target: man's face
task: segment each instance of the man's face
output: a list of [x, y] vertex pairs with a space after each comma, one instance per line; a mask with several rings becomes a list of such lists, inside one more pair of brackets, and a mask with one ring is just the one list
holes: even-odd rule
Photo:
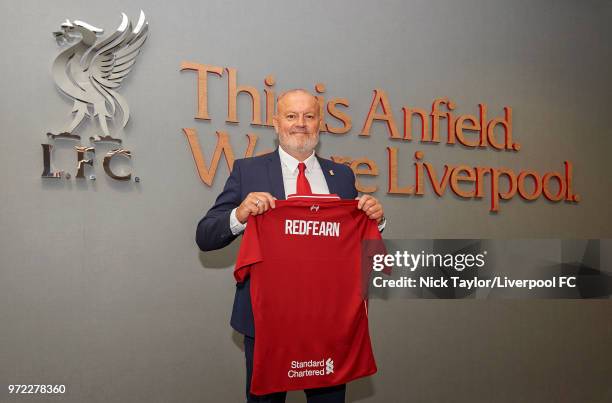
[[317, 145], [319, 137], [319, 127], [320, 123], [319, 106], [316, 100], [312, 95], [302, 92], [292, 92], [285, 95], [279, 102], [277, 108], [277, 114], [273, 120], [275, 130], [278, 135], [281, 147], [288, 153], [298, 159], [305, 158], [309, 156]]

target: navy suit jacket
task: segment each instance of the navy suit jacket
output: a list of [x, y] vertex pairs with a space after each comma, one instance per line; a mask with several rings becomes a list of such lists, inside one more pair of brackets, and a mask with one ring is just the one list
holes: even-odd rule
[[[250, 192], [268, 192], [278, 199], [286, 199], [284, 187], [280, 157], [277, 149], [276, 151], [262, 156], [236, 160], [223, 190], [216, 200], [214, 205], [200, 221], [197, 226], [196, 241], [201, 251], [208, 251], [223, 248], [233, 241], [237, 236], [233, 235], [230, 229], [230, 214], [233, 209], [239, 206]], [[316, 156], [324, 174], [330, 193], [339, 195], [343, 199], [354, 199], [357, 195], [354, 172], [347, 166]], [[254, 338], [255, 333], [250, 294], [250, 283], [248, 279], [244, 282], [237, 284], [231, 320], [231, 325], [236, 331]]]

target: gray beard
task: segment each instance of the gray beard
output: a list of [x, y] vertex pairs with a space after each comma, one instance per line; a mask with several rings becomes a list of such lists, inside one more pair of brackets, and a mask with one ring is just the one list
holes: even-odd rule
[[318, 141], [313, 143], [312, 141], [308, 141], [301, 144], [303, 145], [297, 146], [292, 145], [294, 144], [290, 144], [284, 143], [285, 144], [280, 144], [283, 148], [286, 151], [290, 153], [297, 153], [301, 154], [312, 153], [312, 152], [316, 147], [318, 143]]

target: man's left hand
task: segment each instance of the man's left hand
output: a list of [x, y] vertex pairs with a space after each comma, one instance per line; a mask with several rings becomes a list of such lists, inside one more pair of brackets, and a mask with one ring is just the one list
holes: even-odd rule
[[356, 198], [358, 201], [358, 209], [363, 210], [369, 218], [376, 220], [378, 224], [381, 222], [384, 216], [383, 206], [381, 204], [375, 197], [367, 194]]

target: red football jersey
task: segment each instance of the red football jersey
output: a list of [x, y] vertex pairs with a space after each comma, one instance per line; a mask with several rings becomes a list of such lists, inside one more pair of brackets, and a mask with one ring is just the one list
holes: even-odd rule
[[234, 272], [236, 280], [240, 282], [250, 275], [251, 296], [256, 334], [251, 385], [251, 393], [259, 395], [282, 391], [333, 386], [376, 373], [376, 368], [368, 330], [366, 293], [367, 281], [363, 274], [361, 245], [363, 240], [381, 240], [376, 223], [358, 209], [356, 200], [330, 200], [327, 194], [325, 198], [310, 198], [301, 196], [293, 199], [276, 201], [276, 207], [261, 215], [250, 217], [243, 237]]

